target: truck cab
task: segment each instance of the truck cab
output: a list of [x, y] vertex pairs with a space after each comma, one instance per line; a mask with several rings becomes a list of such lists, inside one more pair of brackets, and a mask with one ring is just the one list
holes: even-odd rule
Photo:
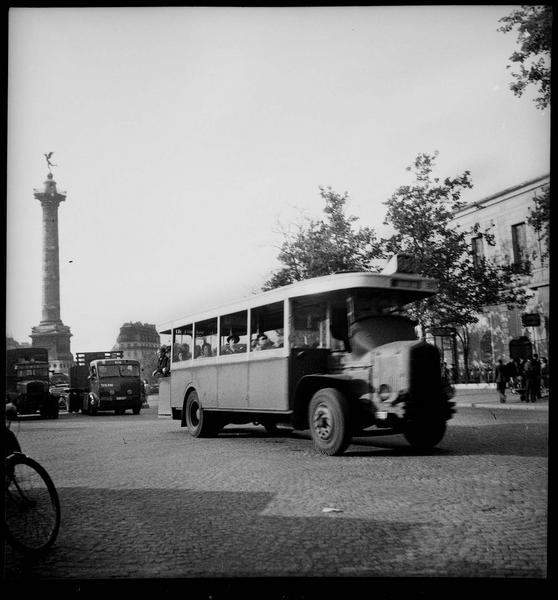
[[142, 402], [141, 388], [142, 384], [140, 376], [141, 372], [140, 364], [137, 360], [119, 359], [98, 359], [90, 362], [87, 368], [87, 385], [81, 396], [81, 411], [93, 415], [100, 411], [113, 411], [117, 414], [122, 414], [130, 408], [135, 415], [140, 413]]

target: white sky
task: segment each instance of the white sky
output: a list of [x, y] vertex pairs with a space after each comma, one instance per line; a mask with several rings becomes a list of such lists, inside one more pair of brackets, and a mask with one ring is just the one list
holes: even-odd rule
[[319, 185], [350, 194], [347, 212], [360, 218], [356, 225], [382, 229], [386, 200], [398, 186], [411, 182], [406, 170], [418, 153], [440, 151], [437, 173], [443, 178], [471, 170], [474, 188], [464, 199], [473, 201], [549, 172], [550, 114], [536, 109], [531, 92], [518, 99], [510, 90], [509, 57], [516, 48], [517, 33], [498, 33], [498, 20], [518, 6], [440, 6], [312, 8], [11, 8], [9, 15], [7, 247], [7, 334], [23, 342], [42, 318], [42, 210], [32, 191], [43, 186], [48, 171], [43, 154], [54, 150], [54, 178], [68, 198], [59, 208], [61, 319], [73, 332], [71, 352], [111, 349], [124, 321], [159, 323], [257, 292], [277, 267], [278, 225], [298, 222], [301, 213], [317, 218], [323, 215]]

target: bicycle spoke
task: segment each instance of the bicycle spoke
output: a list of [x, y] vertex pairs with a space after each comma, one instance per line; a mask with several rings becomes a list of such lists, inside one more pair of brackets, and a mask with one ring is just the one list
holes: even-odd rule
[[57, 493], [46, 471], [30, 458], [22, 457], [14, 461], [10, 474], [6, 481], [5, 494], [5, 521], [7, 537], [13, 544], [24, 552], [33, 553], [38, 553], [49, 547], [57, 536], [60, 520], [60, 511]]

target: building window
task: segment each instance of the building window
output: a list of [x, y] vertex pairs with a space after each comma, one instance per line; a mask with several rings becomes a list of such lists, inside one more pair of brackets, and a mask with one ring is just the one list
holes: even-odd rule
[[526, 223], [520, 223], [512, 226], [512, 236], [513, 258], [513, 262], [514, 266], [520, 267], [527, 261], [527, 250], [526, 227]]
[[484, 258], [484, 248], [483, 239], [481, 235], [472, 239], [472, 249], [473, 263], [475, 267], [479, 267], [481, 262]]

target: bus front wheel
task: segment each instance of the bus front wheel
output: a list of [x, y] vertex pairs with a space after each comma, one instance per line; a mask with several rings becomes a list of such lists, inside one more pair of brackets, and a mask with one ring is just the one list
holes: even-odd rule
[[427, 451], [433, 449], [441, 441], [445, 434], [446, 430], [446, 422], [442, 420], [435, 420], [428, 422], [423, 422], [419, 421], [409, 423], [403, 431], [404, 436], [413, 449], [420, 451]]
[[212, 416], [202, 409], [197, 392], [192, 391], [187, 398], [185, 409], [186, 423], [189, 433], [194, 437], [208, 437], [216, 433], [216, 428], [213, 422]]
[[320, 453], [331, 456], [340, 455], [346, 450], [351, 441], [348, 403], [344, 394], [335, 388], [324, 388], [317, 391], [311, 399], [309, 407], [309, 422], [311, 435], [314, 446]]

